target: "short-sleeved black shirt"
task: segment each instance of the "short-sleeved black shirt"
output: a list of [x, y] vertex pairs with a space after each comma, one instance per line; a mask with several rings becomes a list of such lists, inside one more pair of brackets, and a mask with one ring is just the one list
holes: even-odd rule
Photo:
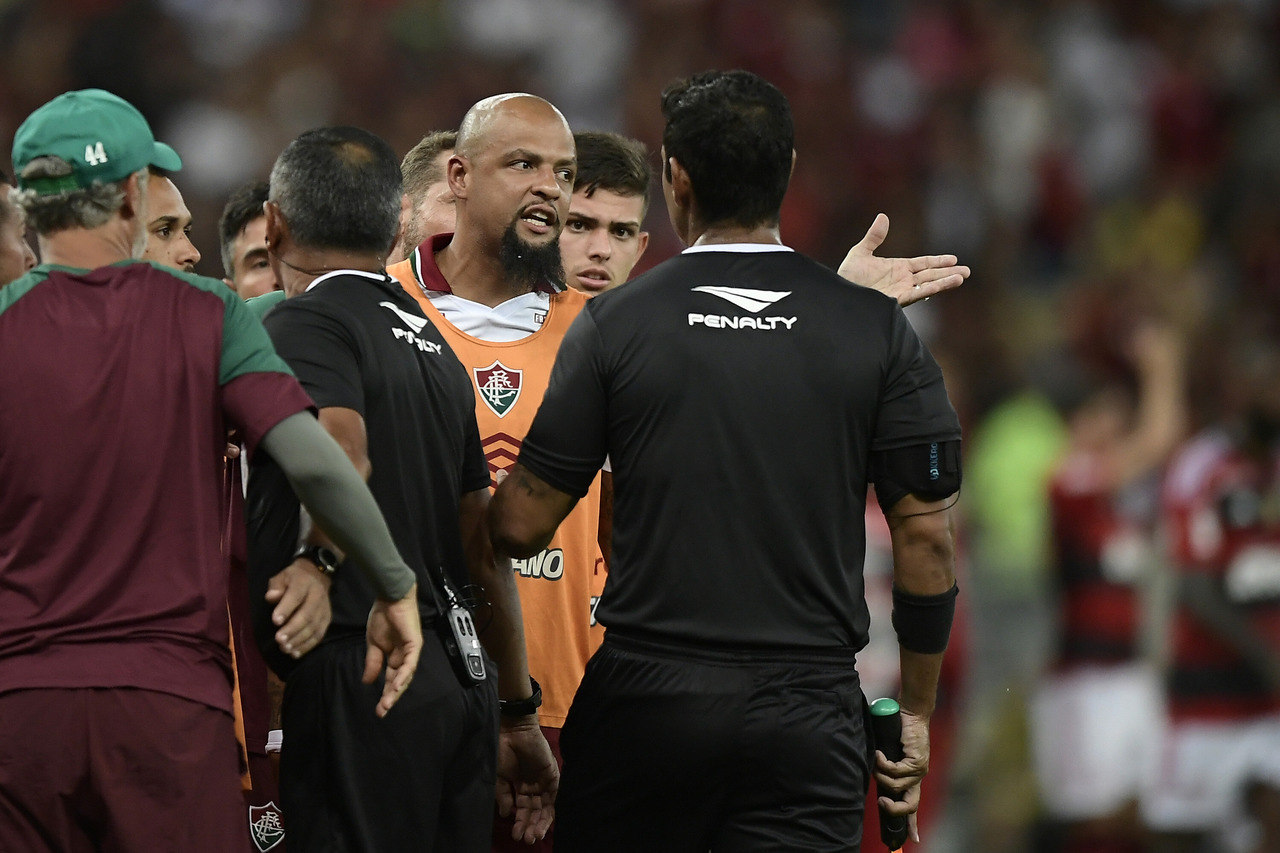
[[597, 617], [608, 628], [678, 642], [748, 648], [862, 648], [869, 628], [862, 576], [865, 545], [864, 516], [870, 453], [960, 437], [939, 369], [893, 299], [849, 283], [813, 261], [789, 251], [690, 251], [589, 303], [570, 329], [560, 350], [545, 400], [525, 440], [519, 462], [552, 486], [581, 496], [607, 454], [611, 457], [615, 489], [613, 561]]
[[[359, 411], [366, 425], [371, 473], [369, 484], [401, 554], [418, 578], [419, 593], [425, 612], [434, 612], [426, 573], [428, 567], [443, 567], [455, 584], [466, 584], [467, 573], [459, 526], [459, 496], [489, 487], [488, 467], [480, 443], [469, 376], [446, 343], [400, 286], [384, 274], [343, 271], [318, 278], [308, 291], [285, 301], [270, 312], [264, 323], [281, 357], [287, 362], [319, 408], [340, 407]], [[372, 587], [354, 565], [341, 567], [330, 589], [334, 612], [331, 632], [362, 631], [375, 596]]]

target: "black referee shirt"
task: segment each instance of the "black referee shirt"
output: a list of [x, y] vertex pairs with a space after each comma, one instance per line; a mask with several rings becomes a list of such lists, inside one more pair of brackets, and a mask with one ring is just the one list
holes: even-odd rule
[[686, 252], [620, 288], [592, 299], [571, 327], [560, 350], [545, 399], [524, 442], [519, 462], [567, 494], [582, 495], [607, 454], [611, 457], [615, 489], [613, 561], [597, 616], [607, 628], [668, 641], [737, 648], [863, 647], [869, 619], [863, 593], [864, 518], [869, 456], [874, 451], [959, 438], [959, 423], [945, 393], [941, 372], [894, 300], [851, 283], [795, 252], [720, 248]]
[[[459, 527], [459, 499], [462, 494], [489, 487], [488, 467], [480, 445], [470, 378], [447, 344], [401, 287], [386, 275], [347, 270], [322, 276], [304, 293], [282, 302], [263, 321], [277, 349], [319, 408], [340, 407], [357, 410], [365, 420], [372, 473], [368, 484], [387, 522], [397, 549], [418, 578], [419, 597], [425, 612], [436, 612], [428, 591], [427, 567], [444, 567], [456, 585], [467, 583], [467, 571]], [[355, 566], [343, 566], [336, 575], [331, 589], [333, 631], [363, 631], [375, 591]]]

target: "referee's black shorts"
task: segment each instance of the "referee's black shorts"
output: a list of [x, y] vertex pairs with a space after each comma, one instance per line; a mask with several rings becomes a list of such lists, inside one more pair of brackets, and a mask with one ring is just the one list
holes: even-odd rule
[[609, 635], [589, 664], [561, 734], [564, 768], [557, 808], [556, 851], [598, 851], [843, 851], [858, 850], [869, 777], [862, 695], [852, 652], [715, 652]]
[[412, 683], [385, 718], [376, 718], [375, 707], [382, 690], [381, 679], [369, 686], [361, 683], [365, 651], [363, 637], [326, 642], [305, 657], [286, 682], [282, 720], [285, 736], [281, 758], [282, 808], [289, 850], [394, 853], [398, 851], [488, 851], [494, 808], [498, 719], [496, 678], [470, 689], [461, 687], [435, 630], [425, 629], [422, 657]]

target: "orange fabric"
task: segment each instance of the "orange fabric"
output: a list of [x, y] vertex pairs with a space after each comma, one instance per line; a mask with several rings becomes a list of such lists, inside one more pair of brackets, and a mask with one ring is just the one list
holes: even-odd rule
[[[543, 688], [544, 699], [539, 719], [544, 726], [561, 727], [588, 660], [603, 639], [603, 627], [593, 623], [594, 607], [603, 589], [607, 572], [598, 542], [601, 487], [598, 473], [589, 491], [564, 520], [546, 550], [529, 559], [516, 561], [517, 583], [522, 608], [530, 671]], [[387, 268], [445, 338], [470, 375], [477, 395], [476, 410], [480, 433], [492, 477], [514, 465], [522, 441], [545, 394], [555, 356], [569, 326], [588, 298], [573, 289], [552, 295], [547, 317], [540, 330], [516, 342], [485, 342], [460, 331], [447, 321], [428, 299], [414, 276], [411, 261], [407, 260]], [[512, 401], [511, 385], [519, 388]]]
[[[232, 705], [235, 734], [239, 750], [241, 770], [240, 778], [242, 791], [251, 791], [253, 787], [251, 777], [243, 711], [241, 701], [239, 671], [236, 661], [234, 642], [228, 644], [231, 650], [233, 674]], [[228, 607], [228, 619], [230, 629], [234, 637], [234, 627], [231, 623], [231, 615]]]

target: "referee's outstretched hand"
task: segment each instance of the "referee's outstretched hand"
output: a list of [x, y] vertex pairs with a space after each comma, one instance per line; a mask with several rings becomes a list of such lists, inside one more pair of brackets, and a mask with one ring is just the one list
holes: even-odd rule
[[382, 694], [376, 708], [376, 715], [384, 717], [409, 685], [419, 662], [423, 642], [415, 583], [402, 599], [393, 602], [377, 599], [370, 612], [366, 630], [367, 646], [363, 683], [370, 684], [376, 681], [385, 666], [386, 671]]
[[955, 255], [919, 256], [912, 258], [878, 258], [874, 253], [888, 235], [889, 218], [881, 212], [876, 217], [863, 239], [851, 248], [838, 269], [840, 275], [855, 284], [875, 289], [895, 299], [904, 307], [938, 293], [959, 287], [970, 274], [970, 268], [959, 264]]
[[496, 796], [499, 814], [504, 817], [513, 816], [512, 839], [531, 844], [544, 838], [554, 818], [554, 802], [558, 789], [560, 773], [554, 756], [540, 728], [536, 713], [526, 717], [502, 719], [499, 739]]

